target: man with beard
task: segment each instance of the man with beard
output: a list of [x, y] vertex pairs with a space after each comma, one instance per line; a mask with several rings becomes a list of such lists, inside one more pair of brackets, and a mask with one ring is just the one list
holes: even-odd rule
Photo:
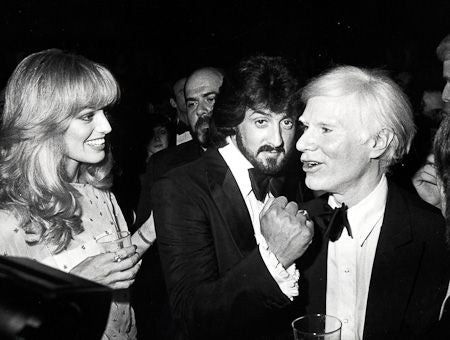
[[[312, 223], [299, 211], [295, 203], [287, 203], [286, 197], [276, 198], [286, 188], [297, 189], [297, 183], [283, 182], [281, 175], [294, 150], [297, 117], [300, 111], [293, 98], [299, 86], [286, 61], [278, 57], [257, 56], [242, 61], [224, 82], [215, 106], [211, 127], [213, 140], [218, 147], [209, 149], [200, 159], [172, 171], [155, 183], [152, 195], [159, 250], [173, 314], [179, 328], [186, 337], [194, 339], [247, 339], [291, 337], [290, 323], [295, 316], [290, 308], [294, 297], [298, 294], [298, 272], [294, 262], [305, 251], [312, 238]], [[266, 223], [268, 215], [280, 217], [279, 224]], [[190, 94], [186, 91], [189, 111]]]
[[189, 141], [162, 151], [150, 158], [146, 172], [141, 179], [142, 184], [135, 225], [138, 227], [148, 220], [152, 211], [151, 207], [150, 196], [151, 191], [154, 181], [170, 170], [199, 158], [206, 149], [208, 145], [207, 134], [210, 119], [214, 105], [215, 99], [219, 92], [223, 79], [223, 75], [218, 69], [211, 67], [206, 67], [194, 71], [187, 79], [185, 85], [185, 92], [187, 116], [193, 139]]
[[[187, 99], [187, 115], [193, 139], [181, 144], [161, 151], [150, 157], [146, 172], [141, 178], [141, 190], [135, 223], [135, 227], [139, 228], [145, 223], [148, 228], [140, 229], [147, 231], [144, 236], [150, 244], [154, 241], [155, 237], [150, 196], [154, 182], [168, 171], [199, 158], [208, 146], [207, 135], [208, 124], [216, 97], [222, 84], [223, 75], [218, 69], [210, 67], [199, 69], [193, 72], [188, 78], [185, 85], [185, 95]], [[135, 309], [141, 335], [145, 338], [153, 338], [170, 339], [174, 337], [172, 323], [167, 300], [166, 288], [163, 280], [157, 247], [153, 246], [144, 255], [143, 264], [134, 284], [133, 291]]]

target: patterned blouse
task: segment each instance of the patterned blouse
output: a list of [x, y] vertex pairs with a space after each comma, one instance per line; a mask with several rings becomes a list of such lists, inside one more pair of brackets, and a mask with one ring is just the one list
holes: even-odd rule
[[[58, 254], [52, 254], [49, 247], [43, 242], [34, 243], [35, 239], [26, 234], [23, 229], [19, 228], [17, 219], [7, 211], [0, 211], [0, 255], [28, 257], [57, 269], [67, 272], [87, 258], [101, 253], [101, 249], [97, 246], [96, 239], [104, 235], [115, 232], [116, 223], [121, 230], [127, 230], [127, 225], [115, 198], [109, 191], [102, 191], [88, 184], [73, 183], [72, 185], [80, 192], [79, 203], [83, 213], [81, 218], [84, 229], [82, 233], [75, 235], [67, 248]], [[107, 325], [102, 340], [111, 339], [136, 339], [136, 327], [134, 313], [129, 303], [129, 294], [127, 290], [116, 290], [114, 294]]]

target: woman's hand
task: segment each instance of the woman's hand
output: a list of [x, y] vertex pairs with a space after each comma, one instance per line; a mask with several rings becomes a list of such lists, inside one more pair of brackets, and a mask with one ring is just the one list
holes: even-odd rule
[[110, 287], [114, 289], [124, 289], [129, 287], [133, 282], [141, 264], [138, 254], [136, 252], [136, 248], [134, 245], [111, 253], [105, 253], [93, 256], [87, 258], [72, 269], [70, 273], [84, 278]]

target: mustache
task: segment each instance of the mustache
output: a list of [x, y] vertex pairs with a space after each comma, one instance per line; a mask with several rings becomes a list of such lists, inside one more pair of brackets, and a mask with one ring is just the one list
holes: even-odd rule
[[200, 128], [202, 124], [208, 124], [209, 126], [210, 120], [210, 116], [208, 115], [204, 115], [200, 116], [195, 124], [195, 128], [196, 130]]
[[283, 143], [282, 145], [275, 147], [268, 145], [264, 145], [258, 148], [257, 153], [258, 154], [262, 152], [272, 152], [274, 151], [278, 153], [284, 153], [285, 151]]

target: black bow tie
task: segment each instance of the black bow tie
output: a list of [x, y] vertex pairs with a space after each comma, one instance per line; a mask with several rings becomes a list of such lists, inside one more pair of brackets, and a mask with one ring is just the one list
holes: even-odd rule
[[350, 226], [347, 216], [347, 212], [348, 208], [345, 204], [338, 208], [332, 208], [328, 205], [327, 200], [324, 200], [324, 198], [329, 196], [327, 194], [325, 197], [321, 197], [322, 203], [322, 207], [319, 212], [315, 213], [315, 220], [323, 230], [325, 230], [324, 236], [329, 238], [330, 241], [334, 242], [339, 239], [341, 235], [344, 228], [346, 228], [349, 236], [353, 238], [352, 232]]
[[248, 169], [251, 183], [252, 189], [256, 197], [259, 201], [264, 202], [266, 195], [270, 192], [275, 197], [279, 196], [282, 192], [282, 189], [284, 181], [284, 177], [280, 176], [271, 176], [264, 174], [260, 172], [254, 168]]

